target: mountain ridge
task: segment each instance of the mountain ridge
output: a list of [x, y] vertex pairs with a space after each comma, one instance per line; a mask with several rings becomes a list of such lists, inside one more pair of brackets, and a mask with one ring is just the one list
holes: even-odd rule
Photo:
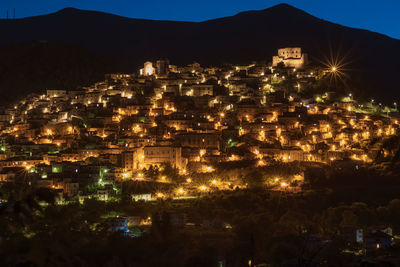
[[360, 28], [356, 28], [329, 21], [306, 12], [306, 11], [300, 9], [286, 3], [281, 3], [271, 7], [259, 10], [253, 10], [241, 11], [233, 15], [203, 20], [204, 21], [198, 21], [165, 20], [157, 19], [139, 18], [129, 17], [102, 11], [81, 9], [73, 7], [66, 7], [54, 12], [47, 13], [47, 14], [24, 17], [25, 18], [7, 19], [0, 19], [0, 22], [19, 22], [32, 19], [49, 16], [70, 14], [77, 15], [83, 15], [87, 14], [96, 15], [105, 15], [129, 20], [144, 21], [160, 22], [183, 23], [196, 24], [227, 19], [244, 15], [259, 14], [267, 11], [268, 12], [276, 10], [282, 11], [284, 8], [284, 11], [291, 11], [299, 13], [312, 17], [321, 21], [339, 26], [350, 29], [364, 31], [381, 35], [391, 39], [398, 40], [400, 41], [400, 39], [378, 32], [366, 29]]

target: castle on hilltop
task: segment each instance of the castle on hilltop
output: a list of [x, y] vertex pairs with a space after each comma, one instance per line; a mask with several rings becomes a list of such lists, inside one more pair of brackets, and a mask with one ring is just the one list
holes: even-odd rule
[[306, 53], [302, 53], [302, 49], [298, 47], [294, 47], [296, 48], [282, 48], [278, 50], [278, 55], [273, 57], [272, 65], [273, 67], [277, 67], [279, 63], [283, 63], [286, 67], [290, 67], [300, 69], [304, 68], [308, 63], [308, 56]]

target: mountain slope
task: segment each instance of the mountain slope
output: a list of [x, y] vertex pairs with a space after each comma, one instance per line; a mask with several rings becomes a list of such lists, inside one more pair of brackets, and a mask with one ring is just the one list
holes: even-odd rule
[[245, 63], [257, 60], [269, 61], [278, 48], [289, 46], [302, 46], [314, 61], [323, 60], [333, 51], [334, 56], [345, 57], [345, 61], [352, 62], [347, 67], [352, 78], [351, 87], [359, 94], [373, 95], [391, 101], [400, 96], [397, 84], [397, 71], [400, 67], [400, 41], [383, 35], [364, 30], [353, 29], [332, 23], [313, 17], [305, 12], [285, 4], [282, 4], [265, 10], [243, 12], [233, 16], [196, 23], [188, 22], [159, 21], [127, 18], [100, 12], [86, 11], [68, 8], [52, 14], [16, 20], [0, 20], [0, 35], [7, 37], [0, 40], [0, 46], [43, 40], [50, 42], [63, 42], [82, 47], [100, 55], [110, 57], [125, 71], [131, 72], [136, 70], [144, 61], [167, 57], [175, 64], [186, 64], [195, 60], [203, 64]]
[[64, 89], [74, 88], [80, 85], [85, 86], [104, 78], [104, 73], [117, 69], [113, 64], [112, 61], [77, 46], [58, 42], [50, 43], [35, 42], [26, 44], [10, 46], [6, 48], [0, 49], [0, 85], [1, 91], [0, 104], [9, 103], [32, 92], [43, 92], [47, 89], [55, 88]]

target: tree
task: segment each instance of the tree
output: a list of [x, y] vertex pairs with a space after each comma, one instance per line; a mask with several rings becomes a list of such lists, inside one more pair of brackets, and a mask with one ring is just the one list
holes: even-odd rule
[[177, 169], [173, 167], [172, 166], [170, 162], [165, 162], [161, 164], [161, 174], [166, 176], [170, 178], [174, 181], [178, 178], [179, 174]]
[[277, 64], [277, 68], [281, 69], [285, 69], [286, 67], [284, 63], [285, 62], [280, 62]]
[[145, 176], [153, 180], [157, 180], [158, 176], [159, 176], [159, 172], [158, 168], [154, 167], [152, 166], [154, 165], [151, 165], [148, 170], [145, 171]]
[[358, 222], [358, 217], [353, 211], [349, 210], [345, 210], [342, 214], [342, 219], [340, 225], [342, 227], [356, 227]]
[[262, 172], [256, 169], [257, 170], [254, 170], [244, 176], [244, 183], [249, 184], [247, 185], [251, 188], [258, 188], [263, 186], [263, 183], [264, 181]]

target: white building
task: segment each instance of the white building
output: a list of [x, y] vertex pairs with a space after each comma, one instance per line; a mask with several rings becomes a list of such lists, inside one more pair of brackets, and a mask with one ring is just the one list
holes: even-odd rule
[[144, 68], [142, 69], [140, 69], [140, 75], [149, 76], [153, 75], [155, 72], [155, 68], [153, 67], [153, 63], [149, 61], [148, 61], [144, 63]]

